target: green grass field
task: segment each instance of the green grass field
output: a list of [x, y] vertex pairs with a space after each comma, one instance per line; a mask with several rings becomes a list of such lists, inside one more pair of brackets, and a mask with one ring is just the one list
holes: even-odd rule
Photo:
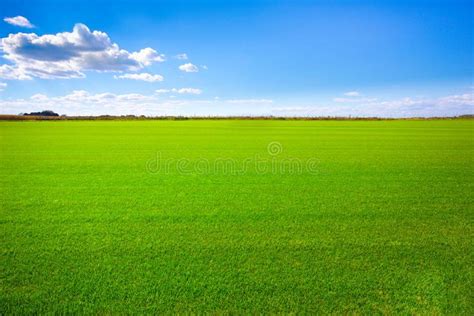
[[[295, 121], [192, 120], [188, 121], [108, 121], [0, 122], [0, 228], [1, 253], [0, 314], [65, 313], [145, 313], [169, 312], [224, 313], [314, 312], [458, 314], [473, 315], [474, 120], [390, 121]], [[287, 169], [288, 161], [299, 164], [301, 170]], [[269, 150], [269, 144], [277, 144], [276, 151]], [[307, 161], [313, 161], [311, 169], [306, 166]], [[248, 161], [246, 170], [238, 170]], [[164, 162], [167, 168], [156, 167]]]

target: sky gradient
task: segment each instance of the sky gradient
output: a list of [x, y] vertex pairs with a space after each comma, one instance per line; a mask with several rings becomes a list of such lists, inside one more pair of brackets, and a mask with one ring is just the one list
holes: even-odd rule
[[474, 113], [473, 88], [473, 1], [216, 1], [100, 1], [92, 3], [81, 1], [10, 1], [2, 1], [0, 79], [0, 113], [9, 114], [49, 109], [66, 115], [132, 114], [143, 115], [243, 115], [316, 116], [339, 115], [396, 117], [419, 116], [448, 116]]

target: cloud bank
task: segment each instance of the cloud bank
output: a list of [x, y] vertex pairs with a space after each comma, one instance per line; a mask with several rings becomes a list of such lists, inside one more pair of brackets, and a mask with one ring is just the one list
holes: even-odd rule
[[[49, 97], [42, 94], [37, 94], [27, 99], [16, 99], [0, 100], [0, 112], [6, 114], [13, 114], [50, 109], [56, 112], [71, 115], [99, 115], [103, 114], [120, 115], [130, 114], [141, 115], [262, 115], [287, 116], [343, 116], [366, 117], [415, 117], [454, 116], [468, 114], [474, 114], [474, 93], [472, 92], [430, 99], [420, 98], [406, 98], [390, 100], [376, 100], [362, 104], [348, 104], [289, 106], [283, 105], [276, 101], [268, 99], [198, 99], [194, 97], [186, 99], [186, 95], [200, 94], [202, 90], [194, 88], [157, 89], [154, 94], [146, 95], [133, 93], [125, 94], [102, 93], [93, 94], [83, 90], [79, 90], [63, 96]], [[180, 99], [170, 99], [162, 93], [177, 93]]]
[[390, 118], [421, 117], [433, 117], [456, 116], [468, 114], [474, 114], [474, 92], [467, 93], [436, 98], [406, 98], [391, 100], [380, 100], [376, 98], [335, 98], [333, 101], [337, 103], [344, 103], [330, 106], [325, 105], [321, 106], [294, 106], [276, 107], [272, 110], [272, 114], [279, 116], [343, 116], [366, 117], [385, 117]]

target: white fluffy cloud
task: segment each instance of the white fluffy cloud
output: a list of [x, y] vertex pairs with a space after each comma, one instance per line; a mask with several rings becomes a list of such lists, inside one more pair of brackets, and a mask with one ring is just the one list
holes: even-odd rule
[[157, 82], [162, 81], [164, 80], [163, 76], [159, 75], [155, 75], [147, 73], [138, 73], [134, 74], [126, 73], [128, 74], [119, 75], [115, 75], [114, 78], [117, 79], [127, 79], [144, 81], [149, 82]]
[[180, 65], [179, 68], [181, 71], [188, 72], [198, 72], [199, 70], [197, 66], [191, 63], [185, 63], [187, 64]]
[[84, 71], [110, 71], [114, 72], [127, 71], [136, 71], [150, 65], [154, 62], [160, 62], [164, 60], [164, 56], [158, 53], [153, 48], [145, 48], [135, 52], [129, 52], [120, 48], [117, 44], [112, 42], [106, 33], [99, 31], [91, 31], [85, 24], [76, 24], [71, 32], [58, 33], [54, 35], [50, 34], [39, 36], [33, 33], [17, 33], [1, 39], [1, 49], [4, 53], [4, 58], [10, 61], [13, 65], [1, 65], [0, 76], [6, 79], [30, 79], [34, 77], [49, 79], [54, 78], [78, 78], [85, 77]]
[[145, 48], [137, 52], [134, 52], [130, 54], [132, 58], [133, 59], [137, 61], [143, 66], [147, 66], [151, 65], [153, 62], [161, 62], [165, 61], [164, 55], [162, 54], [158, 54], [154, 49], [150, 48]]
[[0, 91], [2, 91], [7, 87], [7, 83], [0, 82]]
[[6, 23], [17, 26], [27, 28], [34, 28], [35, 26], [26, 18], [22, 16], [18, 16], [14, 17], [5, 17], [4, 20]]

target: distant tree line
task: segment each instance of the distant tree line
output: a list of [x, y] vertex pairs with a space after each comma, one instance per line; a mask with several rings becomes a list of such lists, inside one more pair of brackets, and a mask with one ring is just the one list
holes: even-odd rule
[[364, 121], [393, 120], [411, 120], [458, 119], [474, 119], [474, 115], [470, 114], [450, 117], [420, 117], [398, 118], [368, 117], [340, 117], [336, 116], [314, 117], [287, 117], [265, 116], [149, 116], [139, 115], [141, 116], [130, 115], [114, 116], [110, 115], [88, 116], [71, 116], [61, 115], [49, 110], [39, 112], [23, 113], [16, 115], [4, 115], [0, 114], [0, 120], [333, 120], [331, 121], [338, 120], [342, 121], [346, 120], [355, 121], [355, 120]]

